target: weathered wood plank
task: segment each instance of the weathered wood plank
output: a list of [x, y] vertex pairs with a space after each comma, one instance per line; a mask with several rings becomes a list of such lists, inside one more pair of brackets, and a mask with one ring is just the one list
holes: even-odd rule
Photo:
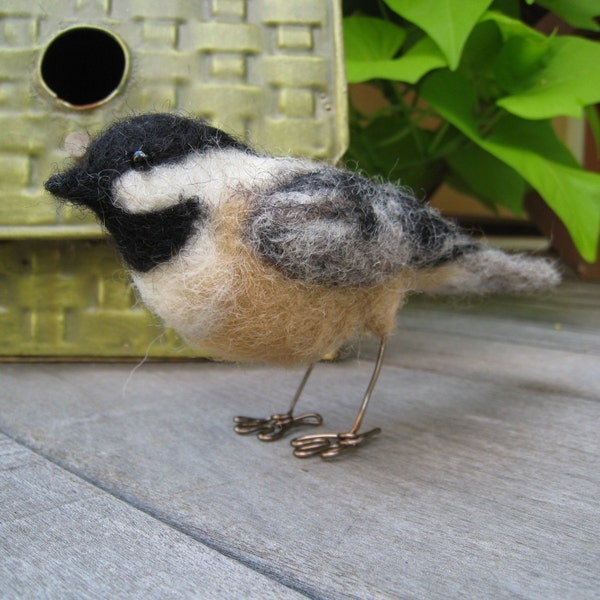
[[[528, 390], [583, 398], [600, 401], [600, 354], [581, 349], [575, 352], [556, 347], [545, 348], [526, 343], [522, 338], [518, 344], [505, 340], [488, 339], [483, 335], [475, 337], [454, 332], [414, 329], [402, 329], [390, 340], [387, 364], [414, 370], [438, 372], [448, 375], [496, 382], [500, 386], [504, 385], [521, 389], [526, 394]], [[374, 355], [374, 349], [371, 345], [369, 355]]]
[[303, 596], [202, 545], [185, 535], [101, 491], [0, 434], [0, 598], [233, 598], [299, 598]]
[[422, 295], [411, 296], [408, 309], [417, 308], [431, 310], [435, 312], [449, 312], [474, 316], [481, 315], [488, 318], [496, 317], [527, 321], [534, 324], [539, 323], [571, 325], [579, 329], [600, 328], [600, 284], [584, 284], [577, 281], [569, 280], [555, 290], [527, 295], [515, 296], [471, 297], [434, 297]]
[[501, 341], [517, 345], [528, 345], [532, 347], [563, 349], [579, 353], [588, 353], [596, 355], [600, 352], [600, 336], [595, 328], [573, 325], [565, 321], [555, 320], [551, 323], [547, 322], [537, 323], [527, 318], [487, 316], [475, 312], [469, 313], [465, 308], [439, 311], [418, 307], [407, 307], [399, 318], [399, 330], [418, 330], [450, 333], [463, 337], [467, 340], [474, 338]]
[[[267, 412], [285, 405], [297, 378], [280, 371], [224, 365], [144, 365], [133, 377], [122, 395], [129, 369], [121, 366], [39, 366], [35, 385], [25, 365], [6, 365], [4, 381], [19, 382], [22, 403], [1, 403], [4, 427], [122, 498], [216, 548], [312, 596], [333, 598], [474, 596], [546, 598], [592, 598], [600, 583], [598, 536], [598, 442], [596, 428], [600, 404], [578, 397], [519, 388], [511, 383], [399, 368], [388, 364], [366, 425], [385, 424], [385, 434], [362, 452], [332, 464], [292, 459], [287, 444], [263, 444], [231, 434], [229, 420], [234, 413]], [[323, 408], [330, 427], [347, 426], [370, 370], [370, 361], [363, 360], [337, 365], [321, 365], [308, 389], [303, 409]]]

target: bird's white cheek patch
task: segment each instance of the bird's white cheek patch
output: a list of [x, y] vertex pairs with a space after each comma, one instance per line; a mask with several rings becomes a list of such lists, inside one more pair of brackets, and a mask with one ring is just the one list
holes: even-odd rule
[[198, 195], [198, 188], [197, 179], [185, 163], [181, 165], [167, 165], [158, 167], [146, 172], [128, 171], [116, 180], [113, 187], [113, 195], [116, 204], [128, 212], [133, 213], [151, 212], [164, 209], [179, 203], [183, 199], [191, 198]]
[[164, 320], [167, 325], [174, 328], [186, 338], [197, 342], [207, 337], [214, 328], [219, 326], [223, 315], [220, 309], [224, 299], [231, 294], [231, 268], [219, 253], [213, 232], [205, 232], [205, 234], [168, 263], [161, 265], [147, 273], [134, 273], [133, 278], [142, 298], [149, 308]]

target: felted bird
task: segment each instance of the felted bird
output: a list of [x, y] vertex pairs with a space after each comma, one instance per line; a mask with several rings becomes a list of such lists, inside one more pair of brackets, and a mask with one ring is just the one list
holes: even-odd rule
[[199, 346], [218, 359], [309, 366], [289, 410], [264, 419], [235, 417], [237, 433], [255, 433], [264, 441], [276, 440], [294, 426], [321, 424], [320, 414], [294, 415], [295, 406], [314, 363], [359, 335], [372, 334], [380, 339], [379, 355], [356, 421], [347, 432], [301, 436], [291, 441], [297, 457], [320, 455], [327, 459], [357, 446], [380, 429], [360, 433], [363, 416], [381, 368], [386, 339], [394, 327], [397, 312], [409, 292], [485, 293], [525, 291], [553, 286], [560, 280], [556, 267], [544, 259], [507, 254], [472, 239], [402, 186], [369, 179], [356, 172], [305, 159], [264, 155], [204, 121], [171, 114], [134, 115], [112, 125], [94, 139], [74, 166], [49, 178], [44, 187], [57, 198], [92, 210], [112, 237], [145, 304], [193, 346]]

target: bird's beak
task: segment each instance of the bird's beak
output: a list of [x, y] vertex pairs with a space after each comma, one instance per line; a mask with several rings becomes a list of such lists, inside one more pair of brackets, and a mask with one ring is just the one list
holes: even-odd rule
[[85, 206], [95, 210], [99, 205], [99, 196], [98, 177], [89, 174], [84, 168], [78, 166], [70, 169], [64, 172], [55, 174], [45, 182], [45, 189], [58, 199], [64, 201], [71, 202], [75, 204]]

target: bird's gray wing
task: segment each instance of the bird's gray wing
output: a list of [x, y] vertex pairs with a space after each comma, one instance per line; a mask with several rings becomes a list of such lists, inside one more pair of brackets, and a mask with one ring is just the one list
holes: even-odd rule
[[393, 185], [374, 182], [356, 173], [331, 167], [322, 167], [313, 171], [295, 173], [254, 197], [246, 231], [251, 244], [260, 256], [273, 264], [289, 278], [327, 285], [364, 286], [383, 282], [405, 267], [416, 268], [430, 267], [450, 260], [474, 248], [474, 244], [459, 232], [454, 224], [442, 218], [439, 213], [416, 199], [407, 190]]

